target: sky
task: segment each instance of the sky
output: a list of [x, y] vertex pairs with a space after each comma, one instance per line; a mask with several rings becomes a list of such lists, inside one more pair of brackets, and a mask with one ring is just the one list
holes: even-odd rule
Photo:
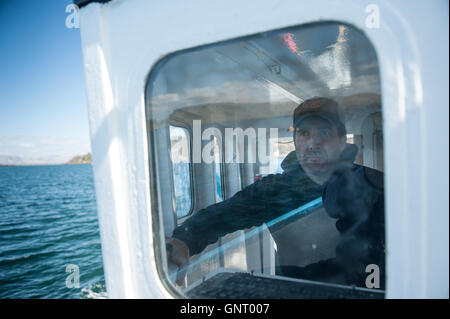
[[86, 153], [90, 150], [87, 104], [81, 46], [80, 31], [76, 28], [68, 29], [65, 22], [70, 13], [65, 12], [67, 5], [72, 4], [71, 0], [28, 0], [23, 1], [13, 0], [0, 0], [0, 157], [13, 156], [20, 157], [25, 160], [34, 160], [54, 162], [61, 161]]

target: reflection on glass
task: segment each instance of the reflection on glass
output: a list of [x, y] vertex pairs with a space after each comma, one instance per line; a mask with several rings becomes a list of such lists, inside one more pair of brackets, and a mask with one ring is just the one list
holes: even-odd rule
[[[335, 23], [318, 23], [263, 34], [186, 51], [167, 56], [152, 71], [147, 88], [147, 116], [151, 149], [154, 155], [151, 165], [158, 173], [151, 181], [151, 188], [158, 204], [156, 209], [163, 221], [169, 268], [165, 270], [164, 277], [189, 297], [271, 297], [304, 298], [303, 290], [296, 285], [303, 279], [327, 283], [327, 285], [308, 287], [322, 297], [353, 296], [333, 289], [332, 284], [370, 288], [372, 292], [352, 290], [364, 297], [383, 296], [374, 292], [384, 290], [385, 253], [383, 155], [380, 84], [377, 57], [372, 45], [362, 33], [347, 25]], [[173, 189], [168, 183], [164, 163], [170, 156], [186, 160], [182, 169], [174, 170]], [[171, 212], [171, 193], [176, 199], [176, 219]], [[252, 291], [241, 287], [248, 279], [256, 285]], [[170, 131], [171, 151], [167, 152], [167, 131]], [[168, 126], [180, 122], [185, 129]]]
[[222, 186], [221, 178], [222, 174], [221, 159], [221, 155], [222, 155], [220, 151], [219, 142], [217, 138], [213, 137], [214, 148], [213, 148], [215, 168], [216, 191], [216, 202], [218, 202], [223, 201]]

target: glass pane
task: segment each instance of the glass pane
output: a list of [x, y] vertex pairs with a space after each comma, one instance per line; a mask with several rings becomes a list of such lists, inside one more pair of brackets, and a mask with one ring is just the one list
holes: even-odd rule
[[[162, 278], [189, 297], [305, 298], [297, 284], [305, 284], [302, 280], [326, 283], [311, 289], [323, 297], [354, 297], [350, 291], [369, 298], [383, 296], [385, 272], [384, 186], [383, 177], [383, 136], [379, 71], [375, 50], [363, 33], [346, 24], [323, 22], [274, 31], [180, 52], [165, 57], [151, 72], [146, 97], [152, 172], [151, 184], [153, 212], [158, 212], [167, 241], [161, 245], [166, 266]], [[191, 140], [186, 166], [175, 186], [169, 184], [166, 177], [167, 141], [166, 132], [168, 124], [176, 122], [184, 127], [177, 139]], [[178, 207], [189, 207], [194, 213], [181, 220], [175, 218], [170, 207], [173, 193], [177, 199], [177, 217], [184, 216], [188, 209], [179, 212]], [[337, 291], [332, 284], [370, 289]], [[249, 279], [254, 289], [242, 288]]]
[[189, 148], [189, 139], [187, 130], [179, 127], [170, 126], [171, 155], [172, 163], [175, 202], [176, 214], [178, 218], [184, 217], [190, 213], [192, 206], [191, 196], [192, 192], [191, 187]]

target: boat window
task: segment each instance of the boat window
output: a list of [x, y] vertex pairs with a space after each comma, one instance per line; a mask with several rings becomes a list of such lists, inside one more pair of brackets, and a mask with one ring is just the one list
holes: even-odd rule
[[190, 162], [189, 135], [188, 131], [182, 127], [170, 126], [170, 143], [171, 159], [173, 175], [173, 183], [175, 199], [175, 206], [176, 216], [179, 218], [186, 216], [191, 212], [192, 205], [191, 194], [192, 196], [191, 181]]
[[[331, 285], [362, 288], [357, 291], [367, 297], [382, 297], [385, 281], [384, 172], [383, 128], [379, 66], [375, 49], [363, 32], [349, 25], [336, 22], [321, 22], [262, 33], [219, 43], [194, 48], [166, 55], [151, 69], [146, 90], [146, 110], [149, 146], [150, 182], [152, 213], [161, 235], [154, 238], [166, 238], [166, 242], [157, 242], [161, 256], [160, 275], [169, 287], [188, 297], [215, 298], [296, 298], [302, 296], [297, 285], [303, 280], [326, 283], [318, 287], [323, 296], [348, 296], [341, 291], [332, 292]], [[247, 280], [253, 281], [251, 290], [247, 286]]]

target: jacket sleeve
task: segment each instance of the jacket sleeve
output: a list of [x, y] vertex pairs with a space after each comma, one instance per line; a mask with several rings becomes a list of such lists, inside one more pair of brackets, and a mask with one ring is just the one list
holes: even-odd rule
[[274, 175], [270, 175], [240, 191], [228, 200], [212, 205], [201, 210], [194, 214], [181, 225], [174, 230], [173, 237], [181, 240], [186, 243], [190, 250], [191, 255], [201, 252], [206, 246], [215, 242], [222, 236], [229, 233], [254, 226], [258, 226], [271, 219], [271, 216], [268, 216], [266, 207], [265, 194], [273, 181]]

